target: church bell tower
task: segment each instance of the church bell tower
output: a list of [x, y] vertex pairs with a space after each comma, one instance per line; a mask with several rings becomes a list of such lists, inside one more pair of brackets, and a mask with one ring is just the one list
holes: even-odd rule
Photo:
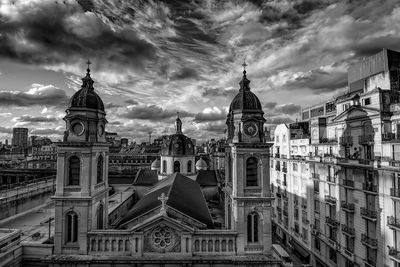
[[55, 234], [54, 238], [55, 254], [87, 254], [87, 236], [89, 231], [107, 228], [108, 192], [108, 154], [109, 148], [105, 138], [106, 115], [103, 102], [93, 88], [94, 82], [90, 76], [89, 61], [86, 75], [83, 79], [81, 89], [74, 94], [70, 100], [64, 119], [66, 123], [66, 129], [63, 142], [57, 142], [57, 161], [56, 193], [53, 198], [55, 202]]
[[226, 194], [225, 211], [225, 225], [227, 229], [235, 230], [238, 234], [237, 241], [237, 254], [270, 254], [272, 245], [271, 224], [271, 201], [273, 200], [270, 190], [270, 156], [269, 151], [271, 144], [265, 143], [264, 134], [264, 125], [265, 121], [261, 103], [256, 95], [251, 91], [249, 86], [250, 82], [247, 78], [245, 68], [247, 63], [243, 63], [244, 70], [242, 79], [239, 84], [240, 88], [238, 93], [233, 100], [230, 106], [226, 121], [227, 129], [227, 140], [225, 172], [226, 176], [226, 183], [225, 190]]

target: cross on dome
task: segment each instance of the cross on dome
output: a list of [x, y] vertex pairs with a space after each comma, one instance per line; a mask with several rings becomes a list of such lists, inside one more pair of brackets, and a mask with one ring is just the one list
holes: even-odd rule
[[244, 69], [244, 74], [246, 71], [246, 66], [248, 66], [246, 63], [245, 59], [244, 57], [243, 64], [242, 65]]

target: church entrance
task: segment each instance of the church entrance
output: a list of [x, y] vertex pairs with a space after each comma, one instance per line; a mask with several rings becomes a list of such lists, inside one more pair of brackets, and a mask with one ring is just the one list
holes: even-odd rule
[[180, 171], [180, 162], [179, 161], [175, 161], [174, 164], [174, 173], [177, 172], [179, 173]]

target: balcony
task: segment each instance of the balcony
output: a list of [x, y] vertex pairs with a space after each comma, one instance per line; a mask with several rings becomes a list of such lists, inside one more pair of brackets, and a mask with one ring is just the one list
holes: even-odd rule
[[336, 201], [337, 201], [335, 197], [329, 195], [325, 195], [325, 202], [330, 205], [336, 205]]
[[331, 218], [328, 216], [326, 216], [326, 223], [330, 226], [336, 228], [340, 223], [336, 220], [332, 218]]
[[400, 232], [400, 219], [398, 218], [393, 217], [395, 216], [388, 216], [387, 219], [387, 223], [388, 227], [395, 230], [399, 230]]
[[332, 176], [328, 176], [327, 175], [326, 180], [328, 183], [331, 183], [335, 184], [336, 182], [336, 177]]
[[370, 210], [364, 207], [361, 207], [360, 210], [361, 215], [366, 219], [373, 221], [376, 221], [377, 219], [377, 211], [373, 210]]
[[363, 191], [365, 191], [367, 193], [373, 194], [377, 194], [378, 192], [378, 186], [373, 184], [371, 183], [373, 182], [366, 182], [368, 183], [363, 183]]
[[341, 207], [344, 211], [354, 213], [355, 207], [354, 203], [349, 203], [345, 201], [342, 201], [341, 203]]
[[275, 169], [276, 171], [280, 171], [280, 165], [276, 165]]
[[395, 248], [396, 247], [390, 247], [389, 245], [388, 249], [389, 247], [389, 253], [388, 251], [389, 256], [395, 258], [396, 261], [399, 262], [400, 262], [400, 250]]
[[315, 187], [317, 186], [314, 186], [314, 194], [318, 195], [320, 191], [319, 190], [319, 186]]
[[282, 172], [287, 173], [287, 167], [282, 167]]
[[280, 158], [280, 154], [279, 153], [275, 153], [275, 158]]
[[374, 135], [362, 135], [360, 136], [359, 137], [359, 144], [366, 145], [373, 144], [374, 142]]
[[287, 210], [283, 210], [283, 215], [287, 217], [288, 217], [288, 211]]
[[314, 225], [310, 225], [311, 229], [311, 233], [312, 235], [317, 236], [319, 235], [321, 231], [320, 228]]
[[391, 188], [390, 191], [390, 196], [396, 198], [400, 198], [400, 189], [398, 188]]
[[395, 134], [396, 133], [385, 133], [383, 134], [382, 135], [382, 142], [400, 142], [400, 136]]
[[320, 180], [320, 175], [317, 173], [312, 173], [312, 179], [315, 179]]
[[344, 136], [340, 137], [340, 145], [345, 146], [352, 146], [353, 144], [353, 137], [351, 136]]
[[363, 260], [365, 267], [376, 267], [376, 262], [370, 261], [372, 260], [365, 259]]
[[282, 211], [283, 210], [279, 207], [276, 207], [278, 213], [281, 213]]
[[303, 216], [302, 219], [303, 224], [309, 224], [309, 220], [307, 219], [308, 218]]
[[353, 228], [343, 224], [341, 227], [343, 234], [348, 235], [350, 237], [355, 237], [355, 228]]
[[332, 137], [334, 138], [320, 138], [320, 143], [323, 144], [337, 144], [337, 142], [338, 142], [336, 137]]
[[354, 181], [352, 180], [347, 179], [343, 179], [342, 182], [342, 186], [350, 189], [354, 189]]
[[368, 235], [364, 234], [362, 234], [361, 237], [361, 242], [365, 245], [371, 248], [372, 249], [377, 249], [378, 242], [376, 238], [369, 237]]

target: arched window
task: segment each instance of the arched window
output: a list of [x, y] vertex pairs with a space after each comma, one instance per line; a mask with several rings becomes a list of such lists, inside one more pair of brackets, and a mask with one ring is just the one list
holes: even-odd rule
[[71, 211], [66, 216], [66, 242], [77, 242], [78, 240], [78, 217], [76, 213]]
[[69, 158], [69, 168], [68, 185], [79, 185], [80, 181], [80, 161], [79, 157], [75, 156], [73, 156]]
[[258, 185], [257, 178], [257, 171], [258, 165], [257, 160], [255, 157], [251, 157], [247, 159], [246, 164], [246, 186], [256, 186]]
[[165, 173], [167, 172], [167, 161], [165, 160], [163, 160], [162, 165], [162, 172]]
[[101, 154], [98, 158], [97, 165], [97, 183], [101, 183], [103, 180], [103, 157]]
[[187, 173], [191, 173], [192, 171], [192, 162], [190, 159], [187, 163]]
[[247, 219], [247, 239], [248, 243], [257, 243], [259, 239], [258, 238], [258, 233], [259, 217], [257, 213], [255, 212], [251, 212], [253, 213], [248, 214]]
[[179, 173], [180, 171], [180, 162], [179, 161], [175, 161], [174, 164], [174, 173], [177, 172]]
[[97, 211], [97, 229], [103, 229], [104, 227], [104, 211], [103, 204], [100, 204]]

